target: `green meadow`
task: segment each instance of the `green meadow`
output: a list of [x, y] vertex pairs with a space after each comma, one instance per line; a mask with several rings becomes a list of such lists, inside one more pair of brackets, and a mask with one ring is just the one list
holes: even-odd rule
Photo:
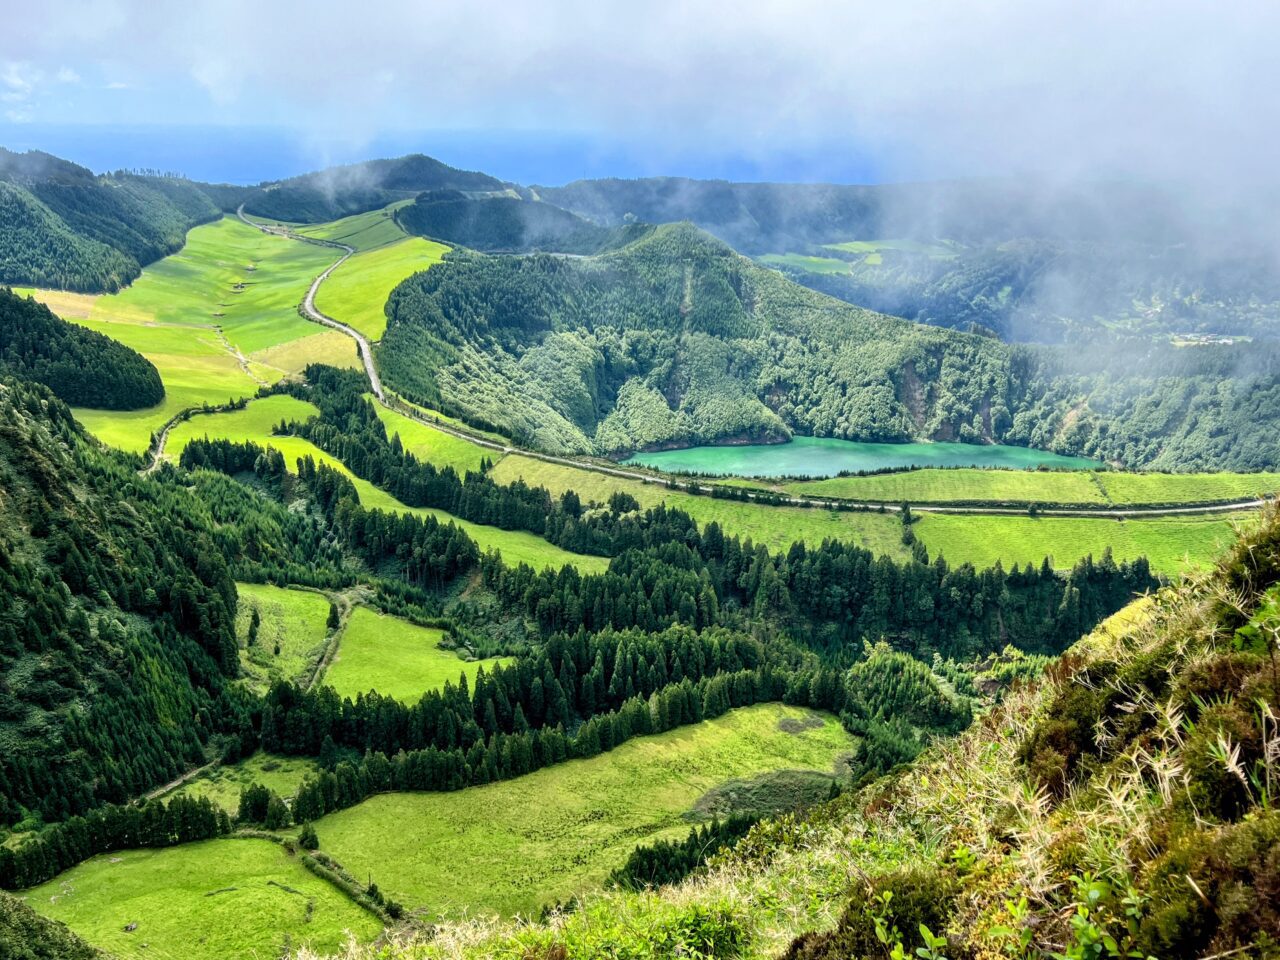
[[[242, 668], [250, 686], [263, 692], [276, 680], [297, 681], [305, 679], [323, 654], [327, 633], [326, 623], [330, 606], [330, 600], [321, 593], [300, 589], [290, 589], [261, 584], [237, 583], [238, 602], [236, 624]], [[250, 637], [251, 618], [256, 610], [260, 619], [256, 639]]]
[[384, 208], [354, 215], [334, 221], [318, 224], [292, 227], [293, 232], [302, 236], [346, 244], [358, 251], [370, 250], [404, 239], [406, 235], [394, 218], [394, 211], [411, 202], [407, 200], [394, 203]]
[[155, 850], [124, 851], [92, 859], [27, 892], [25, 898], [36, 910], [64, 923], [89, 942], [120, 960], [225, 960], [232, 957], [278, 957], [307, 945], [318, 952], [337, 952], [351, 934], [366, 942], [382, 932], [380, 920], [353, 903], [341, 890], [309, 872], [278, 843], [254, 839], [224, 839]]
[[490, 670], [494, 665], [512, 662], [510, 657], [463, 661], [455, 651], [441, 649], [439, 645], [444, 636], [444, 630], [418, 626], [402, 619], [378, 613], [365, 607], [356, 607], [342, 633], [336, 657], [326, 670], [322, 682], [332, 687], [343, 697], [354, 698], [371, 690], [407, 702], [415, 702], [428, 690], [443, 688], [446, 681], [456, 684], [464, 673], [471, 683], [482, 666]]
[[1151, 505], [1207, 503], [1257, 498], [1280, 491], [1280, 473], [1238, 474], [1227, 473], [1197, 474], [1128, 473], [1104, 471], [1041, 471], [957, 469], [924, 469], [887, 474], [838, 477], [773, 485], [753, 481], [739, 483], [748, 486], [765, 486], [798, 495], [893, 503], [936, 503], [959, 502], [1028, 503], [1121, 507]]
[[443, 522], [453, 522], [475, 540], [482, 551], [497, 550], [510, 566], [526, 563], [538, 569], [572, 564], [583, 572], [602, 572], [608, 565], [608, 558], [577, 554], [560, 548], [529, 532], [504, 530], [463, 520], [440, 510], [407, 506], [369, 482], [357, 477], [340, 461], [303, 438], [271, 435], [271, 429], [281, 420], [302, 420], [319, 413], [313, 405], [285, 395], [277, 395], [251, 401], [241, 410], [197, 416], [173, 428], [165, 454], [175, 460], [192, 439], [205, 437], [230, 439], [239, 442], [250, 441], [280, 450], [290, 470], [296, 470], [297, 460], [307, 456], [350, 477], [365, 508], [435, 517]]
[[316, 774], [319, 768], [314, 760], [307, 758], [277, 756], [260, 751], [249, 758], [231, 766], [218, 766], [183, 785], [171, 793], [195, 797], [207, 797], [234, 816], [238, 809], [241, 790], [255, 783], [261, 784], [282, 797], [292, 797], [304, 780]]
[[398, 435], [405, 450], [421, 460], [441, 468], [450, 466], [462, 477], [468, 471], [480, 471], [482, 460], [498, 461], [502, 454], [433, 428], [376, 403], [375, 409], [389, 436]]
[[353, 327], [373, 341], [380, 340], [386, 328], [385, 305], [393, 289], [409, 276], [437, 264], [449, 248], [442, 244], [416, 237], [406, 237], [387, 245], [357, 253], [335, 270], [318, 289], [315, 302], [321, 312]]
[[1118, 561], [1146, 555], [1154, 570], [1173, 576], [1206, 565], [1234, 538], [1232, 522], [1251, 519], [1251, 514], [1173, 517], [1130, 520], [1095, 518], [974, 515], [919, 513], [914, 526], [917, 537], [934, 557], [941, 555], [953, 564], [968, 562], [981, 569], [1001, 562], [1007, 570], [1013, 564], [1040, 563], [1046, 554], [1051, 556], [1055, 567], [1063, 570], [1090, 553], [1097, 560], [1109, 546]]
[[759, 261], [769, 266], [791, 268], [819, 274], [850, 274], [850, 264], [846, 261], [834, 258], [813, 256], [793, 253], [767, 254], [759, 257]]
[[[737, 709], [717, 719], [654, 736], [638, 738], [594, 759], [570, 761], [511, 780], [450, 793], [394, 793], [375, 796], [350, 809], [332, 814], [315, 823], [322, 850], [334, 856], [356, 877], [372, 875], [379, 887], [410, 907], [425, 907], [433, 915], [533, 912], [542, 905], [600, 885], [633, 848], [659, 837], [683, 837], [691, 827], [685, 815], [710, 791], [728, 781], [755, 778], [775, 771], [800, 769], [830, 772], [855, 743], [834, 717], [794, 707], [772, 704]], [[779, 725], [786, 717], [810, 723]]]
[[66, 318], [112, 337], [147, 356], [158, 368], [166, 389], [165, 401], [152, 408], [129, 412], [77, 410], [76, 415], [91, 432], [110, 445], [133, 451], [146, 450], [151, 433], [180, 410], [252, 395], [260, 385], [297, 372], [313, 361], [355, 365], [354, 349], [341, 332], [322, 329], [298, 315], [297, 309], [312, 279], [334, 260], [333, 251], [263, 233], [230, 217], [192, 229], [182, 250], [146, 268], [134, 284], [117, 294], [87, 297], [35, 290], [35, 296], [64, 311]]
[[895, 516], [873, 512], [851, 512], [795, 507], [779, 507], [696, 495], [670, 489], [660, 483], [651, 484], [512, 454], [497, 462], [490, 475], [499, 483], [510, 483], [522, 478], [531, 485], [545, 487], [557, 496], [568, 490], [575, 490], [585, 502], [605, 503], [613, 492], [628, 492], [645, 510], [663, 503], [687, 513], [701, 525], [717, 521], [726, 532], [767, 546], [772, 550], [784, 550], [797, 540], [816, 546], [826, 539], [837, 539], [862, 545], [878, 554], [904, 555], [900, 524]]

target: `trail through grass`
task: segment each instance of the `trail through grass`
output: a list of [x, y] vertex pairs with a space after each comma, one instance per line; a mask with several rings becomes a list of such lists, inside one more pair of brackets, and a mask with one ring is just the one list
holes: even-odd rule
[[321, 952], [333, 952], [345, 943], [348, 930], [364, 941], [376, 937], [383, 927], [377, 918], [357, 906], [337, 888], [308, 872], [279, 845], [265, 840], [224, 839], [157, 850], [126, 851], [93, 858], [26, 894], [26, 899], [37, 910], [64, 923], [94, 945], [122, 960], [222, 960], [233, 957], [280, 957], [287, 944], [295, 949], [305, 944]]
[[316, 774], [319, 768], [315, 761], [307, 758], [277, 756], [259, 751], [248, 759], [229, 766], [219, 766], [181, 786], [172, 795], [180, 794], [195, 797], [208, 797], [234, 817], [238, 809], [240, 793], [245, 788], [255, 783], [261, 784], [282, 797], [291, 797], [304, 780]]
[[381, 614], [364, 607], [356, 607], [340, 638], [337, 656], [326, 670], [322, 682], [332, 687], [343, 697], [354, 699], [360, 694], [373, 691], [413, 704], [428, 690], [442, 688], [446, 681], [456, 684], [464, 673], [471, 684], [481, 666], [490, 671], [495, 665], [513, 662], [510, 657], [465, 661], [455, 652], [438, 647], [445, 633], [440, 629], [421, 627], [399, 618]]
[[386, 328], [385, 305], [393, 289], [406, 278], [439, 263], [449, 248], [442, 244], [417, 237], [407, 237], [393, 243], [355, 254], [334, 271], [317, 290], [316, 306], [321, 312], [353, 327], [373, 341], [380, 340]]
[[[739, 709], [721, 718], [656, 736], [638, 738], [596, 758], [568, 762], [513, 780], [450, 793], [384, 794], [322, 819], [315, 824], [323, 850], [335, 856], [357, 877], [371, 873], [381, 889], [410, 905], [454, 916], [466, 911], [531, 912], [544, 904], [599, 885], [634, 847], [658, 837], [684, 836], [691, 826], [682, 816], [706, 793], [727, 781], [785, 768], [828, 771], [854, 744], [835, 718], [798, 708], [772, 704]], [[818, 717], [821, 723], [790, 734], [779, 728], [781, 719]]]

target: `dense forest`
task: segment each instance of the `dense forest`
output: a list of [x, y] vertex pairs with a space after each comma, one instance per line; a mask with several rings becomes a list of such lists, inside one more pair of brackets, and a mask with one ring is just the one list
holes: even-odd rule
[[388, 302], [389, 328], [377, 354], [386, 382], [406, 395], [479, 424], [494, 425], [520, 442], [546, 450], [624, 454], [635, 449], [746, 441], [784, 441], [794, 433], [873, 441], [924, 439], [1013, 443], [1142, 467], [1172, 470], [1257, 470], [1277, 460], [1277, 409], [1269, 399], [1280, 377], [1277, 351], [1267, 344], [1183, 349], [1138, 341], [1095, 351], [1007, 346], [991, 336], [954, 333], [857, 309], [798, 287], [686, 225], [667, 225], [616, 251], [592, 258], [449, 256], [443, 265], [403, 282]]
[[101, 409], [130, 410], [154, 406], [164, 398], [164, 387], [158, 372], [152, 363], [130, 348], [102, 334], [64, 321], [32, 298], [23, 298], [0, 286], [0, 371], [44, 384], [68, 405]]
[[575, 254], [593, 254], [622, 245], [652, 228], [635, 224], [612, 228], [602, 227], [555, 206], [510, 196], [471, 198], [458, 190], [440, 190], [420, 194], [411, 204], [396, 211], [396, 219], [407, 232], [484, 252], [527, 252], [542, 251]]
[[212, 188], [176, 177], [119, 172], [101, 177], [78, 165], [36, 151], [19, 154], [0, 149], [0, 215], [5, 227], [0, 232], [0, 283], [39, 286], [93, 292], [113, 292], [136, 278], [143, 266], [179, 250], [190, 227], [221, 217], [223, 200], [233, 199]]

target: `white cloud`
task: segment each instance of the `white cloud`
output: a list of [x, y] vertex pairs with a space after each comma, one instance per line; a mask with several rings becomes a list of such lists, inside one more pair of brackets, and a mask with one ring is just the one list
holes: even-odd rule
[[77, 71], [67, 66], [62, 66], [56, 73], [55, 78], [59, 83], [66, 84], [75, 84], [80, 82], [81, 78]]

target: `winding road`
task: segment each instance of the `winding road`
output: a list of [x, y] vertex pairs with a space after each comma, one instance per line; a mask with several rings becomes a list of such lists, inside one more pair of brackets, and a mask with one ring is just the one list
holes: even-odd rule
[[[242, 222], [262, 232], [340, 250], [344, 253], [314, 279], [299, 307], [305, 318], [341, 331], [356, 340], [372, 393], [384, 407], [447, 434], [501, 454], [515, 454], [549, 463], [706, 496], [724, 487], [699, 481], [660, 476], [581, 458], [554, 455], [507, 445], [431, 417], [384, 390], [374, 362], [371, 343], [360, 331], [317, 310], [314, 299], [322, 283], [357, 250], [343, 243], [302, 236], [282, 227], [257, 222], [245, 216], [243, 205], [235, 212]], [[1035, 515], [1043, 517], [1074, 517], [1110, 519], [1147, 518], [1165, 516], [1226, 513], [1258, 509], [1270, 499], [1253, 499], [1215, 504], [1092, 509], [1081, 507], [1039, 507]], [[901, 512], [901, 504], [778, 494], [739, 489], [738, 498], [769, 504], [836, 510]], [[955, 505], [911, 503], [911, 510], [918, 513], [1028, 516], [1026, 504]], [[162, 428], [147, 473], [158, 466], [170, 428], [185, 415], [181, 414]]]

